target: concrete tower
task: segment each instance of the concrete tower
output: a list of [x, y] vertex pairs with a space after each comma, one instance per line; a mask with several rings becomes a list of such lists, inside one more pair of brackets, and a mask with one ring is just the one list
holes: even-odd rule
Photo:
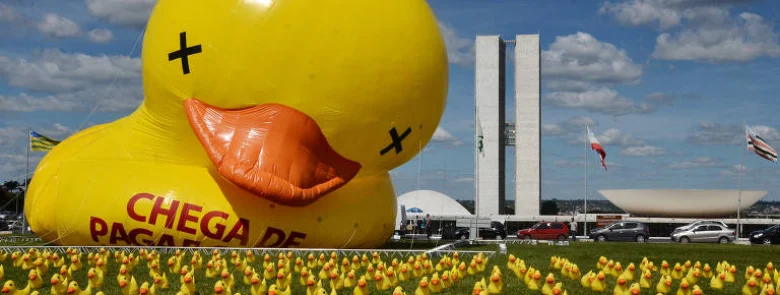
[[516, 112], [515, 133], [515, 215], [526, 216], [538, 216], [540, 211], [541, 189], [540, 185], [541, 177], [541, 142], [540, 69], [541, 64], [540, 53], [540, 40], [538, 35], [517, 35], [515, 42], [515, 108]]
[[540, 181], [541, 169], [541, 120], [540, 97], [540, 48], [539, 35], [517, 35], [514, 48], [515, 82], [515, 105], [516, 119], [515, 123], [506, 123], [505, 118], [505, 73], [506, 62], [505, 58], [506, 42], [498, 36], [476, 36], [475, 98], [477, 115], [476, 126], [482, 130], [482, 153], [475, 147], [476, 197], [476, 212], [481, 217], [504, 214], [505, 194], [505, 146], [514, 144], [516, 157], [515, 194], [515, 215], [531, 217], [539, 215], [541, 191]]
[[505, 138], [504, 134], [505, 116], [505, 69], [506, 65], [505, 54], [506, 43], [497, 35], [495, 36], [477, 36], [476, 42], [475, 95], [477, 116], [475, 116], [475, 126], [481, 126], [483, 136], [482, 143], [482, 155], [475, 147], [476, 182], [476, 192], [478, 197], [475, 204], [476, 213], [481, 217], [502, 214], [505, 200]]

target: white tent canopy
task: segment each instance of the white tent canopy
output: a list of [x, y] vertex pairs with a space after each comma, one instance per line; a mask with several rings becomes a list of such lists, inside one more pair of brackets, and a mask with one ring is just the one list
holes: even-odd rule
[[472, 215], [470, 212], [454, 199], [444, 194], [430, 190], [417, 190], [403, 194], [397, 198], [397, 208], [396, 225], [401, 222], [401, 205], [405, 206], [406, 214], [429, 214], [432, 216], [468, 216]]

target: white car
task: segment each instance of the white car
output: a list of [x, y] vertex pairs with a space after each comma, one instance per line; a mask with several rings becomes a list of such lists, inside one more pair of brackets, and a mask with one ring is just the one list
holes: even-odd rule
[[686, 225], [675, 228], [672, 234], [674, 234], [678, 232], [685, 231], [692, 229], [700, 225], [708, 225], [710, 224], [719, 225], [725, 228], [730, 228], [724, 222], [715, 220], [700, 220]]

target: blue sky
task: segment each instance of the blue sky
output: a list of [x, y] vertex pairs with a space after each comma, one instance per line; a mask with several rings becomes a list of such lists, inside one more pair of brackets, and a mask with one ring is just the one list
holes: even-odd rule
[[[398, 195], [418, 188], [437, 190], [459, 199], [473, 199], [474, 75], [474, 40], [477, 35], [498, 35], [511, 40], [515, 34], [540, 33], [543, 53], [542, 125], [542, 198], [575, 199], [583, 197], [584, 156], [583, 127], [588, 123], [606, 149], [609, 172], [599, 169], [596, 154], [590, 151], [590, 196], [598, 198], [598, 188], [694, 188], [737, 189], [739, 171], [745, 170], [744, 189], [769, 189], [768, 199], [779, 199], [780, 185], [776, 181], [780, 167], [753, 154], [745, 154], [745, 166], [740, 166], [740, 156], [744, 149], [742, 122], [749, 124], [772, 145], [780, 148], [780, 120], [776, 115], [780, 84], [775, 82], [780, 72], [780, 35], [774, 23], [780, 20], [779, 5], [772, 1], [631, 0], [625, 1], [485, 1], [429, 0], [447, 42], [451, 66], [448, 105], [439, 129], [424, 153], [392, 172]], [[0, 3], [0, 136], [0, 179], [22, 179], [25, 169], [26, 129], [30, 127], [43, 134], [62, 139], [85, 126], [109, 122], [131, 113], [142, 99], [139, 55], [141, 31], [154, 0], [39, 0], [35, 1], [11, 0]], [[507, 121], [514, 121], [513, 65], [507, 66]], [[507, 199], [513, 199], [514, 151], [507, 147]], [[34, 168], [43, 154], [34, 151], [29, 161]]]

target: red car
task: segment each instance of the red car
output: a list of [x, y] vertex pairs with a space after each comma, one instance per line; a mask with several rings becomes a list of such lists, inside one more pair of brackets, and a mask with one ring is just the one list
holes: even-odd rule
[[553, 240], [567, 240], [570, 235], [569, 229], [566, 223], [560, 222], [540, 222], [530, 228], [517, 231], [517, 238], [520, 239]]

